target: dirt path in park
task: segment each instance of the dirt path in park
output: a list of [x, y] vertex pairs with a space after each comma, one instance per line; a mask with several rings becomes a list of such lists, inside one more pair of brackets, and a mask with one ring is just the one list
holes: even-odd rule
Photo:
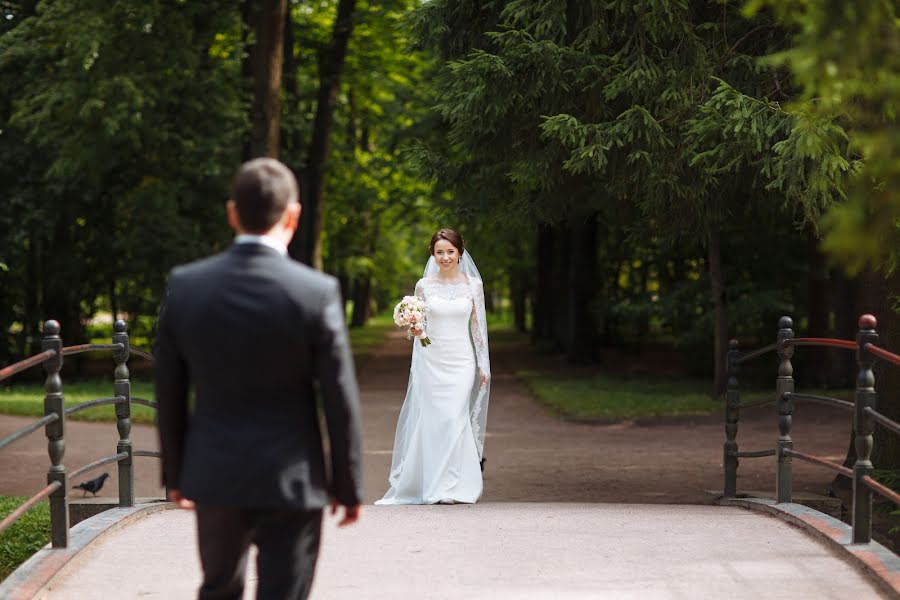
[[[724, 417], [679, 417], [656, 419], [647, 422], [588, 425], [552, 418], [512, 373], [536, 365], [547, 368], [547, 357], [536, 357], [522, 343], [491, 343], [493, 378], [484, 455], [486, 459], [484, 502], [593, 502], [616, 503], [709, 503], [713, 498], [704, 490], [722, 490], [722, 446], [724, 439]], [[393, 431], [405, 391], [409, 365], [409, 345], [401, 336], [393, 336], [368, 363], [360, 367], [366, 407], [365, 435], [367, 442], [366, 491], [371, 502], [386, 491]], [[827, 407], [804, 406], [795, 410], [794, 437], [796, 448], [841, 462], [844, 458], [850, 427], [847, 413]], [[742, 449], [757, 450], [772, 447], [778, 434], [774, 408], [752, 410], [743, 415], [737, 439]], [[774, 459], [746, 459], [740, 463], [738, 489], [764, 491], [774, 490]], [[794, 490], [824, 494], [832, 478], [829, 472], [794, 460]]]
[[[722, 417], [685, 417], [656, 420], [652, 423], [576, 424], [550, 417], [511, 373], [536, 360], [521, 343], [491, 344], [494, 375], [486, 441], [485, 502], [709, 503], [711, 498], [704, 490], [722, 488], [721, 456], [724, 431]], [[368, 503], [385, 493], [396, 419], [405, 393], [409, 365], [409, 345], [401, 335], [394, 334], [372, 356], [358, 364], [363, 403], [366, 451], [365, 480]], [[0, 495], [31, 495], [44, 486], [48, 462], [45, 437], [39, 432], [0, 451]], [[825, 407], [801, 406], [793, 422], [796, 448], [839, 461], [843, 459], [850, 423], [843, 412]], [[115, 451], [117, 435], [114, 423], [72, 422], [67, 423], [65, 463], [71, 470]], [[777, 435], [775, 418], [771, 408], [752, 411], [743, 417], [738, 438], [742, 450], [771, 448]], [[774, 473], [771, 459], [742, 460], [738, 489], [767, 491], [774, 489]], [[795, 460], [795, 489], [823, 494], [831, 479], [830, 473]], [[161, 495], [157, 459], [137, 458], [136, 494], [140, 497]], [[157, 449], [155, 432], [149, 426], [135, 426], [131, 434], [137, 449]], [[28, 418], [0, 416], [0, 438], [32, 421]], [[100, 495], [116, 495], [115, 468], [105, 468], [113, 476]], [[102, 469], [85, 477], [96, 476]]]

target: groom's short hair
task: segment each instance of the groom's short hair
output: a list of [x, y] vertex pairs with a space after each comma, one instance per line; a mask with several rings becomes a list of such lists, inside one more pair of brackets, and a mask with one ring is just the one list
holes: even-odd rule
[[290, 203], [299, 201], [299, 191], [297, 181], [291, 170], [278, 160], [271, 158], [257, 158], [244, 163], [237, 172], [233, 181], [231, 198], [235, 203], [241, 225], [247, 233], [263, 233], [272, 228], [282, 216]]

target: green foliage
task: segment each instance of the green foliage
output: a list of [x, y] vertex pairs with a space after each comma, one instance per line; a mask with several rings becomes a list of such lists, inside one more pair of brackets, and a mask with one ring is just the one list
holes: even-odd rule
[[[8, 576], [19, 566], [50, 541], [50, 521], [49, 506], [47, 502], [41, 502], [27, 512], [14, 524], [0, 535], [0, 581]], [[28, 498], [13, 496], [0, 496], [0, 519], [4, 518], [25, 502]]]
[[433, 104], [447, 131], [446, 139], [424, 140], [411, 156], [422, 172], [451, 194], [450, 208], [477, 212], [482, 223], [497, 223], [530, 237], [537, 224], [566, 225], [599, 215], [598, 278], [602, 280], [592, 306], [599, 329], [607, 342], [646, 337], [648, 328], [687, 347], [704, 348], [701, 356], [708, 357], [713, 320], [705, 247], [712, 229], [721, 237], [726, 303], [741, 320], [741, 332], [769, 327], [770, 313], [803, 307], [796, 283], [806, 275], [806, 231], [815, 231], [821, 215], [844, 197], [845, 182], [859, 168], [841, 122], [825, 114], [786, 112], [780, 104], [793, 92], [782, 68], [759, 63], [760, 58], [785, 48], [789, 32], [765, 12], [746, 18], [736, 5], [721, 2], [676, 0], [588, 2], [517, 0], [475, 6], [466, 2], [431, 2], [414, 11], [411, 19], [421, 45], [432, 49], [442, 62], [433, 80]]
[[[78, 0], [74, 2], [40, 2], [33, 13], [14, 14], [13, 26], [0, 37], [0, 177], [3, 182], [4, 214], [10, 227], [0, 227], [0, 255], [11, 270], [4, 274], [0, 323], [5, 333], [11, 322], [23, 323], [23, 336], [33, 335], [40, 319], [51, 315], [63, 322], [63, 333], [72, 342], [81, 341], [80, 319], [93, 313], [103, 299], [131, 315], [155, 314], [170, 266], [208, 253], [228, 239], [222, 211], [228, 178], [239, 159], [239, 141], [245, 126], [240, 85], [239, 19], [230, 2], [190, 3], [167, 0], [139, 3]], [[27, 351], [27, 339], [14, 340], [20, 353]], [[0, 356], [8, 355], [8, 338], [0, 349]]]
[[[427, 241], [440, 222], [432, 203], [431, 186], [412, 171], [404, 159], [409, 135], [428, 135], [428, 120], [421, 81], [427, 77], [430, 61], [420, 52], [404, 51], [411, 44], [401, 22], [412, 3], [405, 0], [387, 2], [359, 2], [334, 117], [325, 186], [324, 269], [341, 277], [348, 295], [355, 297], [354, 290], [368, 281], [370, 285], [370, 311], [377, 312], [393, 305], [401, 294], [411, 290], [427, 257]], [[297, 94], [289, 96], [285, 114], [286, 161], [304, 164], [306, 149], [301, 141], [309, 135], [309, 119], [297, 117], [311, 113], [318, 86], [315, 53], [327, 44], [334, 17], [332, 1], [325, 11], [294, 10], [294, 24], [299, 43], [296, 74]]]
[[771, 55], [768, 63], [788, 67], [799, 87], [799, 95], [788, 109], [802, 113], [815, 112], [821, 120], [839, 121], [849, 133], [848, 142], [850, 150], [863, 161], [863, 168], [850, 184], [850, 201], [831, 212], [825, 224], [828, 231], [826, 245], [833, 257], [855, 272], [867, 264], [894, 269], [900, 262], [900, 162], [900, 121], [900, 13], [894, 0], [875, 0], [863, 3], [836, 3], [825, 0], [794, 0], [788, 1], [754, 0], [747, 5], [747, 14], [758, 14], [764, 8], [772, 11], [793, 33], [791, 46]]

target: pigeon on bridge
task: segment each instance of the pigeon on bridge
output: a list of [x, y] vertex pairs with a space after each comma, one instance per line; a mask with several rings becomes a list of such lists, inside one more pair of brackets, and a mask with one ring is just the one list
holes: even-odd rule
[[74, 486], [72, 488], [82, 489], [84, 492], [83, 496], [86, 496], [86, 492], [90, 492], [95, 496], [98, 491], [102, 488], [105, 481], [110, 476], [108, 473], [104, 473], [96, 478], [91, 480], [85, 481]]

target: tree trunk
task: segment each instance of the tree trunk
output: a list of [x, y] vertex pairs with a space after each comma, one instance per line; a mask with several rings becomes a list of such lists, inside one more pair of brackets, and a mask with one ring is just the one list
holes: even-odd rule
[[726, 359], [728, 336], [728, 323], [724, 276], [722, 267], [721, 246], [721, 225], [717, 209], [713, 205], [712, 200], [707, 200], [706, 227], [708, 259], [708, 271], [710, 279], [711, 292], [714, 308], [714, 381], [712, 391], [713, 397], [719, 397], [725, 392], [726, 376]]
[[[295, 56], [296, 42], [295, 24], [289, 7], [285, 17], [283, 53], [283, 86], [285, 97], [285, 113], [293, 113], [298, 111], [300, 98], [298, 77], [297, 77], [299, 65]], [[280, 136], [281, 156], [283, 161], [295, 165], [294, 171], [300, 171], [296, 166], [302, 163], [302, 138], [298, 127], [288, 127], [286, 123], [282, 123], [282, 131]]]
[[641, 262], [639, 284], [635, 296], [645, 306], [645, 310], [639, 315], [637, 326], [637, 343], [639, 347], [643, 346], [646, 340], [650, 327], [650, 315], [648, 287], [648, 282], [650, 267], [649, 256], [644, 256]]
[[321, 235], [324, 223], [324, 192], [325, 170], [333, 121], [333, 114], [345, 62], [348, 45], [353, 27], [353, 16], [356, 0], [340, 0], [334, 25], [331, 43], [320, 59], [319, 71], [320, 81], [312, 137], [307, 155], [307, 163], [301, 178], [301, 195], [304, 208], [304, 217], [301, 221], [300, 230], [291, 243], [290, 252], [291, 256], [318, 269], [322, 269], [322, 254]]
[[[832, 336], [841, 339], [850, 340], [855, 338], [857, 326], [859, 299], [861, 294], [860, 287], [860, 278], [847, 276], [842, 269], [834, 269], [832, 273], [831, 302], [834, 312], [834, 325]], [[828, 386], [834, 388], [852, 388], [855, 384], [857, 370], [855, 356], [849, 352], [834, 349], [829, 351], [829, 373]]]
[[287, 4], [287, 0], [260, 0], [256, 2], [245, 0], [242, 10], [247, 30], [255, 32], [255, 37], [247, 48], [247, 55], [242, 66], [244, 74], [249, 75], [252, 82], [251, 125], [250, 137], [244, 151], [246, 159], [263, 156], [278, 157], [279, 147], [281, 104], [281, 88], [285, 46], [284, 42]]
[[514, 330], [520, 333], [527, 333], [526, 317], [527, 313], [527, 299], [528, 295], [526, 274], [518, 269], [513, 269], [510, 274], [510, 292], [513, 315]]
[[583, 221], [573, 225], [570, 248], [569, 272], [570, 308], [569, 312], [568, 361], [577, 364], [589, 364], [594, 362], [597, 336], [594, 314], [591, 306], [596, 294], [597, 244], [597, 214], [592, 214]]
[[[825, 256], [820, 247], [819, 241], [810, 230], [807, 235], [809, 271], [807, 282], [807, 297], [808, 329], [804, 335], [811, 337], [828, 337], [829, 302], [828, 287], [828, 275]], [[802, 363], [799, 371], [802, 375], [802, 383], [821, 388], [828, 384], [829, 349], [812, 347], [804, 349]]]
[[[879, 335], [878, 346], [900, 355], [900, 314], [895, 309], [898, 305], [900, 290], [900, 271], [896, 271], [885, 281], [884, 292], [884, 304], [882, 310], [875, 314], [878, 321], [877, 330]], [[900, 366], [893, 365], [883, 360], [877, 360], [875, 371], [875, 388], [878, 394], [876, 408], [881, 413], [896, 422], [900, 420]], [[879, 425], [875, 429], [874, 437], [875, 443], [872, 455], [872, 461], [876, 468], [896, 470], [900, 469], [900, 437]]]
[[356, 277], [353, 288], [353, 309], [350, 327], [361, 327], [365, 325], [369, 316], [369, 308], [371, 296], [371, 277], [367, 275]]
[[554, 309], [552, 288], [553, 284], [553, 261], [555, 238], [552, 225], [539, 225], [537, 248], [537, 277], [532, 308], [532, 343], [537, 344], [548, 343], [552, 338], [552, 317]]
[[555, 348], [568, 354], [571, 348], [571, 324], [570, 317], [572, 308], [571, 297], [573, 292], [570, 288], [571, 281], [569, 271], [570, 267], [572, 234], [571, 228], [562, 225], [554, 227], [554, 237], [552, 267], [552, 279], [550, 292], [553, 296], [551, 317], [552, 337]]
[[28, 250], [27, 277], [25, 283], [25, 300], [24, 321], [22, 335], [22, 341], [19, 348], [19, 356], [24, 358], [38, 352], [40, 347], [42, 314], [40, 314], [41, 304], [39, 289], [42, 276], [40, 267], [41, 263], [41, 247], [39, 233], [35, 231], [28, 242]]

